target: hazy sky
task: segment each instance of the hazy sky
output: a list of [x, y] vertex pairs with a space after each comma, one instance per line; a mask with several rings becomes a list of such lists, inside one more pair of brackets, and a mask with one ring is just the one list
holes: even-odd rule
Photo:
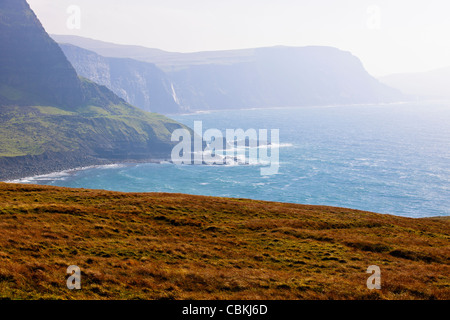
[[[423, 71], [450, 65], [450, 1], [446, 0], [306, 0], [27, 0], [48, 32], [55, 34], [72, 34], [120, 44], [134, 44], [171, 51], [186, 52], [257, 47], [279, 45], [301, 46], [312, 45], [332, 46], [351, 52], [361, 59], [367, 70], [373, 75], [377, 76], [391, 73]], [[80, 9], [79, 29], [70, 29], [77, 26], [76, 11], [67, 12], [71, 5]]]

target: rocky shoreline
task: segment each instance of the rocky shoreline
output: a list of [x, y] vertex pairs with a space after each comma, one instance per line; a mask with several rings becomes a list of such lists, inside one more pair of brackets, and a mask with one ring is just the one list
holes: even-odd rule
[[82, 168], [101, 165], [124, 163], [142, 163], [146, 162], [158, 163], [167, 159], [163, 157], [139, 159], [103, 159], [71, 152], [63, 153], [47, 152], [40, 155], [31, 155], [15, 157], [0, 157], [0, 181], [8, 181], [43, 175], [64, 171], [81, 169]]

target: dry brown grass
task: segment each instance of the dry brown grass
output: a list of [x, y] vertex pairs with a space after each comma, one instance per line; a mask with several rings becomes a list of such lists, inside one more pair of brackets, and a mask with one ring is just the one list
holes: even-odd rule
[[[339, 208], [276, 203], [238, 199], [230, 199], [173, 194], [126, 193], [0, 183], [0, 297], [11, 299], [325, 299], [450, 299], [450, 220], [446, 218], [412, 219]], [[82, 290], [67, 290], [66, 285], [66, 267], [77, 264], [82, 270]], [[369, 275], [365, 271], [369, 265], [379, 265], [382, 273], [382, 290], [368, 290], [365, 283]]]

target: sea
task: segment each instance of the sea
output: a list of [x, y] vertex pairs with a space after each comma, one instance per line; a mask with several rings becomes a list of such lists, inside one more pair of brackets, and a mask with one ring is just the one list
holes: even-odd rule
[[304, 204], [335, 206], [415, 218], [450, 215], [450, 101], [429, 101], [386, 104], [324, 106], [212, 111], [170, 116], [174, 119], [193, 128], [195, 121], [202, 121], [203, 130], [217, 129], [225, 133], [225, 129], [256, 129], [279, 130], [279, 149], [278, 173], [270, 175], [262, 175], [260, 168], [268, 165], [263, 163], [248, 165], [179, 165], [168, 162], [158, 163], [127, 163], [92, 167], [66, 171], [13, 181], [18, 182], [78, 188], [87, 188], [131, 192], [165, 192], [253, 199]]

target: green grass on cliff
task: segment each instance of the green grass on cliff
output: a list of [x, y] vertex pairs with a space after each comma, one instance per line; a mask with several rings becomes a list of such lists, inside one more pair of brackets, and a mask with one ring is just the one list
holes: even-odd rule
[[120, 150], [127, 146], [148, 154], [151, 158], [151, 153], [160, 151], [155, 146], [166, 146], [165, 149], [169, 149], [171, 133], [175, 129], [183, 126], [179, 123], [160, 114], [146, 112], [130, 105], [115, 95], [105, 87], [96, 84], [84, 78], [80, 78], [80, 82], [83, 87], [85, 104], [74, 108], [50, 106], [0, 106], [0, 157], [13, 157], [29, 155], [39, 155], [45, 152], [78, 152], [95, 156], [104, 151], [127, 155], [128, 150]]
[[130, 112], [125, 106], [117, 105], [112, 105], [108, 109], [91, 106], [81, 107], [74, 111], [69, 111], [61, 108], [44, 106], [20, 107], [1, 107], [0, 112], [0, 157], [11, 157], [27, 155], [39, 155], [46, 151], [61, 152], [84, 150], [90, 147], [96, 147], [93, 143], [113, 143], [118, 140], [145, 143], [145, 141], [155, 141], [163, 143], [170, 143], [170, 136], [173, 129], [180, 126], [177, 122], [160, 115], [133, 110]]
[[[340, 208], [173, 194], [127, 193], [0, 183], [0, 298], [9, 299], [450, 299], [450, 220], [446, 218], [413, 219]], [[66, 286], [66, 270], [69, 265], [77, 265], [82, 269], [81, 290], [68, 290]], [[381, 290], [370, 290], [366, 287], [367, 267], [375, 264], [381, 268]]]

